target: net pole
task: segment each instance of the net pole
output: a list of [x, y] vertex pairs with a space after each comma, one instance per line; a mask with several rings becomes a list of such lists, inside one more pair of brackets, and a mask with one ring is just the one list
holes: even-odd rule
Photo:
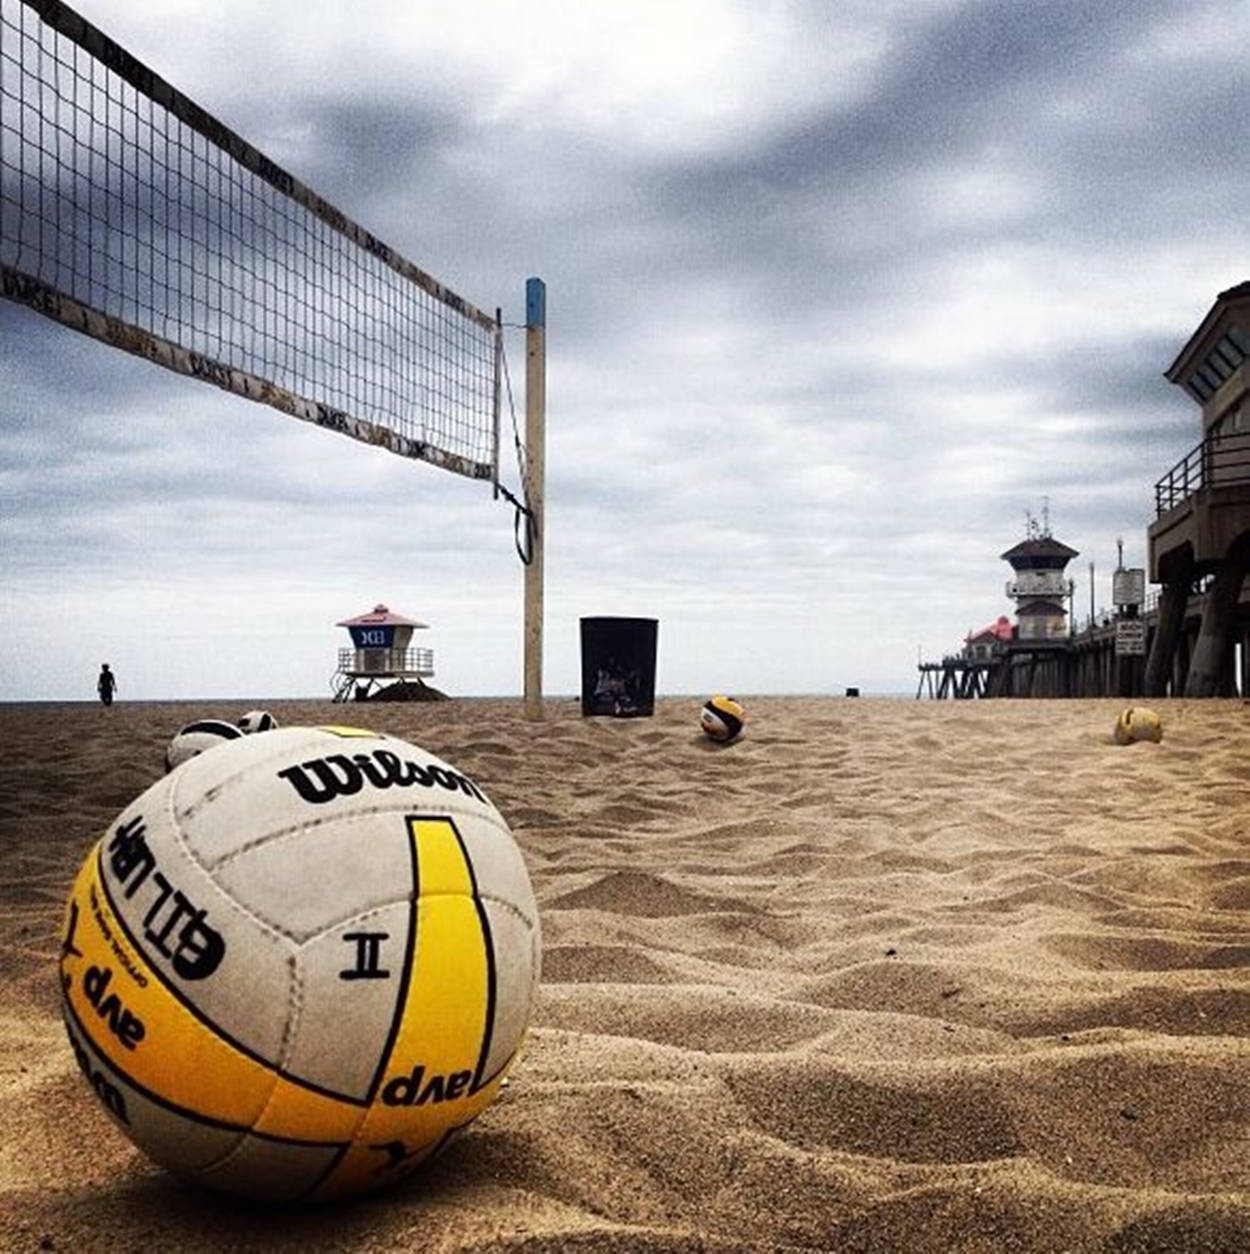
[[500, 432], [502, 400], [504, 353], [502, 309], [497, 307], [495, 318], [496, 326], [494, 348], [492, 413], [492, 479], [493, 499], [498, 500], [500, 493]]
[[540, 278], [530, 277], [526, 283], [526, 485], [528, 505], [532, 513], [533, 532], [531, 558], [524, 570], [524, 710], [527, 718], [537, 721], [543, 718], [542, 682], [543, 608], [545, 521], [546, 335], [546, 285]]

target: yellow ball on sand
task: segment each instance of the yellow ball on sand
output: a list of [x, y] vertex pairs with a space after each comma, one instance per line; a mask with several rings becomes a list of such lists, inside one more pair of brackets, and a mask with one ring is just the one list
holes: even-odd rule
[[1127, 708], [1117, 719], [1114, 730], [1115, 743], [1123, 745], [1145, 740], [1157, 743], [1163, 739], [1163, 723], [1158, 713], [1147, 707], [1137, 706]]
[[700, 710], [700, 725], [705, 734], [713, 740], [722, 743], [728, 743], [740, 735], [747, 720], [746, 712], [742, 703], [732, 697], [721, 695], [712, 696]]

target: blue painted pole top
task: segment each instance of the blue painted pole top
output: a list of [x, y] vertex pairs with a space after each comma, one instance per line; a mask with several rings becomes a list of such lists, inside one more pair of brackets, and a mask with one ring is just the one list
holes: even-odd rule
[[526, 325], [532, 327], [545, 327], [546, 315], [546, 285], [540, 278], [532, 277], [526, 280]]

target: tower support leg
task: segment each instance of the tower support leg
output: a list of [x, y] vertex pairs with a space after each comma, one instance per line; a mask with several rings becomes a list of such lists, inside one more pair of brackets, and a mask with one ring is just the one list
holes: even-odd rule
[[1227, 680], [1238, 599], [1250, 560], [1250, 544], [1238, 544], [1233, 547], [1219, 568], [1207, 594], [1198, 640], [1193, 650], [1185, 691], [1185, 696], [1198, 698], [1218, 696]]
[[1144, 693], [1148, 697], [1159, 697], [1165, 695], [1168, 682], [1173, 673], [1173, 663], [1183, 626], [1190, 585], [1187, 581], [1165, 583], [1160, 596], [1157, 625], [1146, 667]]

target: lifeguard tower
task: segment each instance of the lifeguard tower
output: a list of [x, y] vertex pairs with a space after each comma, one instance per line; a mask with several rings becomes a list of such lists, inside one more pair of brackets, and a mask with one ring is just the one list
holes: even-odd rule
[[1067, 647], [1071, 633], [1065, 601], [1071, 602], [1074, 591], [1073, 582], [1064, 575], [1068, 562], [1080, 553], [1052, 537], [1047, 511], [1043, 524], [1039, 527], [1035, 519], [1029, 517], [1027, 538], [1000, 556], [1012, 566], [1015, 576], [1006, 583], [1006, 595], [1016, 600], [1018, 624], [1015, 643], [1016, 648]]
[[376, 686], [382, 684], [415, 685], [417, 689], [425, 689], [424, 680], [433, 676], [433, 650], [424, 648], [410, 648], [413, 630], [427, 628], [427, 624], [394, 613], [384, 604], [377, 604], [371, 611], [335, 624], [348, 629], [353, 647], [339, 649], [337, 668], [332, 679], [333, 701], [367, 700]]

